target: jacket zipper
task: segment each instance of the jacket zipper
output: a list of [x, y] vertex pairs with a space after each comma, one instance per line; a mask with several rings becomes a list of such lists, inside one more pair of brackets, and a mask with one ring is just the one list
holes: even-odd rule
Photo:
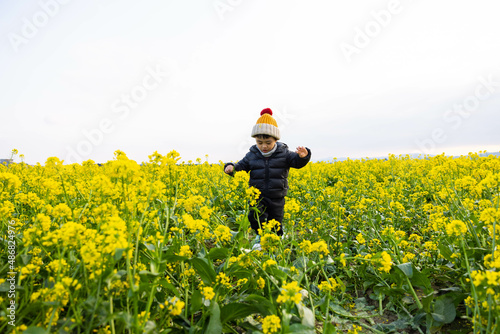
[[266, 193], [270, 190], [268, 189], [269, 187], [269, 158], [265, 158], [265, 191]]

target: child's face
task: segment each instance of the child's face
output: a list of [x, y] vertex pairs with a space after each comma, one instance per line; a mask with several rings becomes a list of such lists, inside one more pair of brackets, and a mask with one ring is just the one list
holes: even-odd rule
[[276, 143], [276, 139], [273, 137], [269, 137], [265, 139], [258, 138], [254, 138], [256, 139], [256, 143], [258, 147], [261, 152], [266, 153], [272, 150], [274, 147]]

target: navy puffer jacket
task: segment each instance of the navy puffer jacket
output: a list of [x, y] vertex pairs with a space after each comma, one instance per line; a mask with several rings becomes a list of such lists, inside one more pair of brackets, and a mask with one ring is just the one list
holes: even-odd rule
[[276, 142], [277, 147], [275, 152], [268, 158], [264, 157], [255, 144], [252, 146], [244, 158], [235, 164], [231, 163], [227, 163], [224, 168], [228, 165], [234, 165], [234, 171], [245, 171], [250, 172], [250, 176], [249, 185], [254, 187], [260, 190], [263, 197], [272, 198], [278, 198], [286, 196], [288, 189], [288, 183], [287, 179], [290, 168], [303, 168], [310, 160], [311, 156], [311, 152], [307, 147], [308, 155], [302, 158], [296, 153], [289, 150], [287, 145], [280, 142]]

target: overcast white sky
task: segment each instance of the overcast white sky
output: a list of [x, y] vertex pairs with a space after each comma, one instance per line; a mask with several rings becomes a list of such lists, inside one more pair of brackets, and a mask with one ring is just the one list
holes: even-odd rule
[[240, 160], [253, 142], [250, 132], [262, 109], [268, 107], [274, 111], [285, 143], [292, 149], [301, 144], [312, 150], [314, 160], [330, 160], [334, 157], [369, 157], [411, 153], [434, 154], [465, 154], [482, 150], [500, 151], [500, 54], [498, 9], [496, 0], [399, 0], [320, 1], [264, 0], [153, 0], [149, 1], [113, 0], [2, 0], [0, 4], [0, 158], [8, 158], [12, 149], [17, 148], [28, 163], [45, 162], [48, 157], [56, 156], [70, 163], [91, 159], [99, 163], [113, 159], [113, 152], [119, 149], [138, 162], [146, 161], [155, 150], [164, 155], [175, 148], [185, 161], [208, 157], [209, 162]]

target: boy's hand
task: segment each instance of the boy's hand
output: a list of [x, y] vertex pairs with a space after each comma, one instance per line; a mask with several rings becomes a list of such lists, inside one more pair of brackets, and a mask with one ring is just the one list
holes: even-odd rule
[[300, 146], [296, 148], [296, 153], [300, 156], [298, 157], [303, 158], [307, 156], [308, 154], [308, 152], [306, 148], [302, 146]]
[[232, 174], [234, 169], [233, 165], [229, 165], [225, 168], [224, 172], [227, 174]]

